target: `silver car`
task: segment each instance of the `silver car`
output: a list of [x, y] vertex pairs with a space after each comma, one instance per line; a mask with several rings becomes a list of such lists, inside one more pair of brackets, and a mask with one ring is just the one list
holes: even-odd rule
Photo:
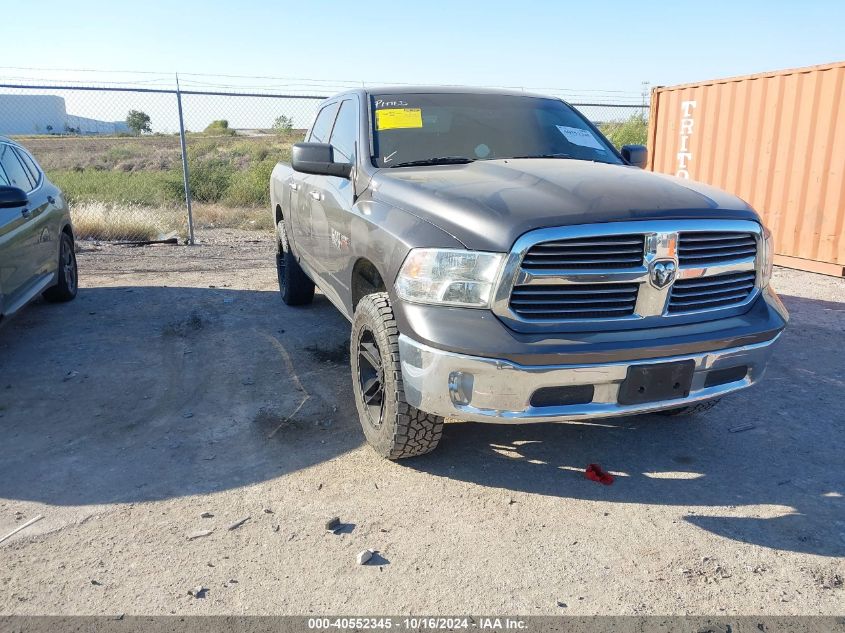
[[57, 302], [72, 300], [76, 296], [78, 287], [78, 274], [72, 225], [67, 203], [61, 191], [49, 181], [37, 162], [28, 151], [12, 140], [0, 136], [0, 318], [9, 316], [40, 294], [47, 300]]

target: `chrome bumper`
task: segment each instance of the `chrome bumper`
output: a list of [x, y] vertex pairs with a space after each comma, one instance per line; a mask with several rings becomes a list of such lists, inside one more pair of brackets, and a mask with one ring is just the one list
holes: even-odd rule
[[[400, 335], [399, 344], [405, 395], [410, 404], [426, 412], [457, 419], [498, 423], [523, 423], [611, 417], [673, 408], [721, 396], [750, 386], [761, 378], [777, 337], [762, 343], [697, 354], [601, 364], [536, 366], [524, 366], [501, 360], [456, 354], [423, 345], [404, 335]], [[695, 366], [689, 397], [641, 404], [622, 405], [617, 402], [620, 385], [627, 376], [628, 367], [693, 359]], [[556, 406], [531, 406], [530, 401], [535, 391], [544, 387], [560, 387], [592, 384], [594, 389], [592, 401], [579, 404]], [[709, 371], [748, 366], [748, 372], [743, 379], [707, 387], [705, 383]]]

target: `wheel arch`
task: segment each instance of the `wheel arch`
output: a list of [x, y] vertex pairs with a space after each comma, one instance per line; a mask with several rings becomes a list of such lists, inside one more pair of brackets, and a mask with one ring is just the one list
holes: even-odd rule
[[430, 223], [393, 205], [379, 200], [365, 199], [354, 204], [349, 230], [352, 253], [344, 265], [343, 282], [350, 289], [348, 306], [353, 316], [361, 297], [384, 290], [392, 299], [396, 299], [393, 282], [407, 255], [415, 247], [462, 248], [462, 244], [454, 237]]
[[73, 232], [73, 229], [70, 223], [66, 223], [62, 226], [61, 233], [66, 234], [75, 242], [75, 236]]
[[379, 292], [386, 292], [387, 289], [384, 277], [375, 264], [369, 259], [365, 257], [359, 257], [353, 266], [350, 286], [351, 292], [352, 312], [354, 312], [361, 299], [365, 296]]

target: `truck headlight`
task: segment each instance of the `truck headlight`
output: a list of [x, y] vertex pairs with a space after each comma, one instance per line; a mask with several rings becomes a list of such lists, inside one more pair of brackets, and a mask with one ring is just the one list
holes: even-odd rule
[[412, 302], [482, 308], [489, 307], [494, 289], [498, 279], [504, 257], [502, 253], [495, 253], [446, 249], [419, 248], [411, 250], [404, 262], [396, 279], [395, 286], [399, 297]]
[[771, 280], [773, 270], [774, 248], [772, 233], [764, 226], [763, 231], [761, 267], [761, 288], [766, 288]]

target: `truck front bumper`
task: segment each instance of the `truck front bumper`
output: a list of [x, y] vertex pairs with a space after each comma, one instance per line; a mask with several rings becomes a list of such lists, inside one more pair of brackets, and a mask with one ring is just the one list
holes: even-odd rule
[[[523, 365], [504, 360], [458, 354], [430, 347], [402, 334], [399, 339], [401, 365], [406, 399], [412, 405], [426, 412], [454, 419], [500, 423], [522, 423], [612, 417], [675, 408], [721, 396], [750, 386], [761, 378], [777, 336], [763, 342], [717, 350], [676, 356], [589, 364]], [[630, 367], [672, 362], [693, 360], [694, 368], [690, 390], [686, 397], [632, 404], [619, 404], [620, 387], [628, 375]]]

